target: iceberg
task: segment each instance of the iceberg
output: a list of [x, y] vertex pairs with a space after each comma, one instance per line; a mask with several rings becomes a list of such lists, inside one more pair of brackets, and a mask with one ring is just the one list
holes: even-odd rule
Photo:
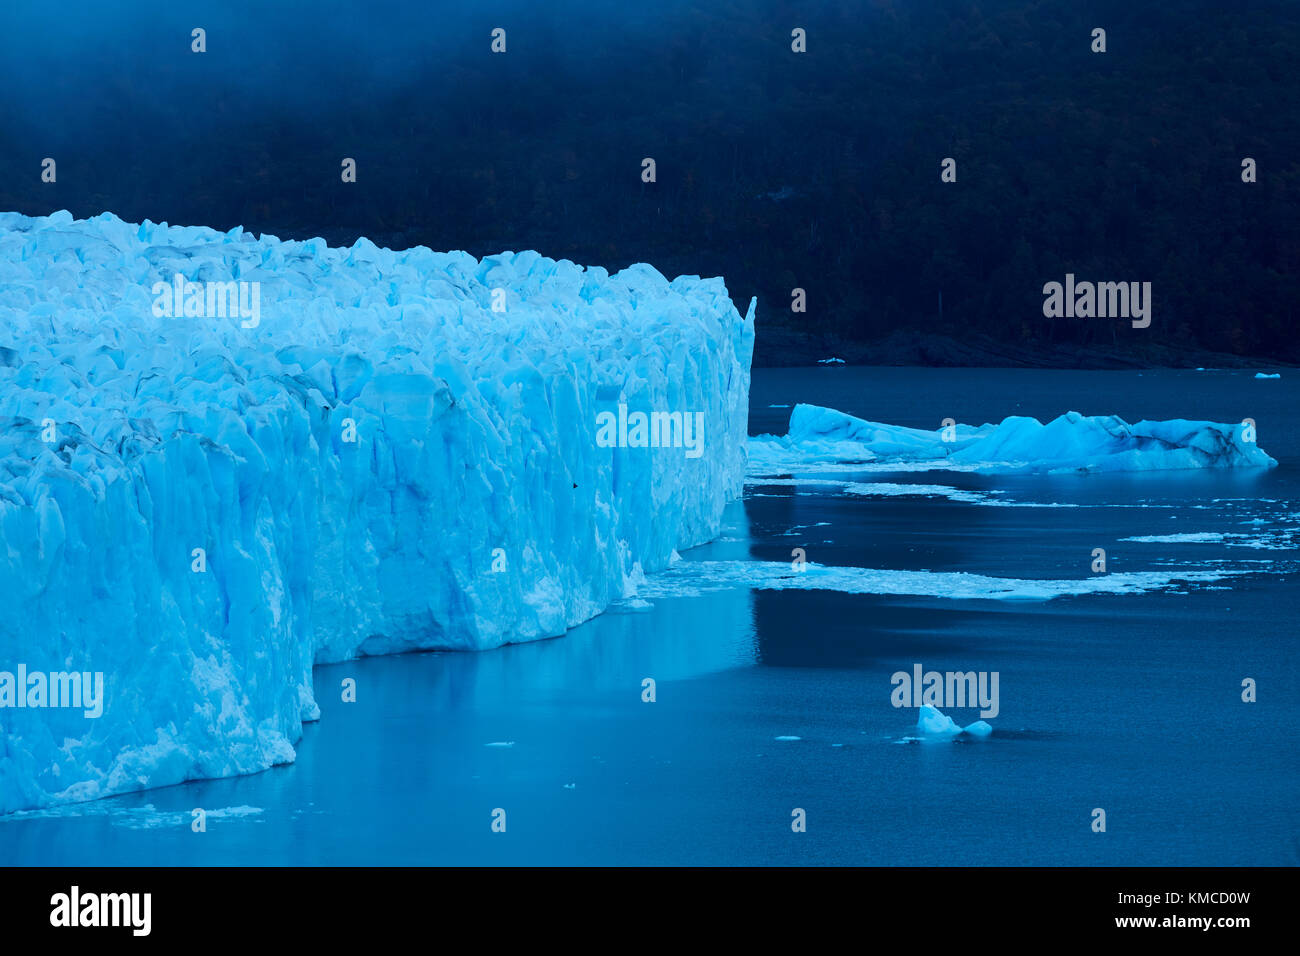
[[986, 721], [980, 720], [973, 723], [964, 728], [932, 705], [922, 705], [919, 711], [916, 729], [923, 737], [934, 738], [951, 738], [963, 734], [983, 738], [992, 734], [992, 728]]
[[[366, 655], [436, 648], [477, 649], [558, 635], [624, 597], [631, 582], [719, 533], [724, 505], [743, 491], [755, 302], [742, 318], [721, 280], [684, 276], [671, 281], [643, 263], [614, 274], [525, 251], [475, 258], [467, 253], [380, 249], [364, 238], [345, 248], [231, 230], [124, 222], [110, 214], [77, 221], [65, 210], [43, 218], [0, 212], [0, 423], [0, 669], [104, 674], [103, 714], [95, 720], [0, 680], [0, 813], [198, 779], [248, 773], [292, 760], [303, 722], [319, 717], [311, 666]], [[597, 441], [597, 420], [622, 405], [668, 430], [687, 415], [705, 424], [698, 458], [668, 442]]]
[[1115, 416], [1086, 416], [1070, 411], [1045, 424], [1031, 417], [1012, 416], [999, 423], [976, 426], [955, 424], [933, 431], [871, 422], [831, 409], [803, 404], [794, 407], [786, 436], [760, 436], [750, 440], [751, 475], [771, 475], [832, 462], [861, 464], [864, 470], [915, 470], [950, 469], [990, 473], [1147, 471], [1202, 468], [1265, 468], [1278, 463], [1257, 446], [1250, 423], [1236, 425], [1182, 420], [1128, 423]]

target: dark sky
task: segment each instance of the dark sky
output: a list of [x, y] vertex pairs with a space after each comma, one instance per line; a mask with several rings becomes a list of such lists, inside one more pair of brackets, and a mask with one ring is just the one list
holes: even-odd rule
[[[0, 22], [0, 208], [200, 224], [349, 244], [362, 234], [383, 245], [465, 249], [476, 255], [528, 248], [612, 269], [647, 260], [666, 274], [724, 275], [737, 302], [758, 294], [762, 323], [870, 341], [902, 333], [991, 338], [1015, 349], [1073, 344], [1124, 348], [1126, 332], [1095, 324], [1044, 321], [1041, 286], [1070, 272], [1097, 280], [1152, 281], [1157, 302], [1154, 325], [1132, 341], [1264, 355], [1296, 354], [1293, 314], [1300, 260], [1300, 4], [1255, 0], [1240, 10], [1208, 0], [1172, 0], [1154, 6], [1116, 0], [966, 0], [551, 2], [187, 2], [183, 0], [5, 0]], [[1240, 183], [1241, 157], [1259, 161], [1259, 183]], [[939, 161], [958, 159], [958, 184], [940, 183]], [[358, 160], [358, 183], [340, 183], [342, 157]], [[490, 53], [491, 29], [507, 29], [507, 54]], [[808, 313], [790, 313], [792, 288], [807, 289]], [[1108, 31], [1106, 54], [1089, 51], [1093, 26]], [[44, 157], [57, 159], [58, 183], [39, 181]], [[207, 30], [207, 53], [191, 53], [191, 28]], [[808, 53], [791, 51], [790, 30], [807, 29]], [[658, 182], [641, 182], [642, 158], [656, 159]]]

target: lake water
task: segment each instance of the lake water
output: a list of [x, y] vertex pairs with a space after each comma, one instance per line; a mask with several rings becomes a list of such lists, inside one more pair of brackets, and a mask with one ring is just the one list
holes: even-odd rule
[[[685, 561], [789, 561], [795, 547], [819, 564], [929, 572], [963, 571], [1014, 579], [1089, 579], [1092, 549], [1105, 548], [1110, 571], [1231, 569], [1233, 578], [1142, 593], [1017, 601], [732, 588], [617, 608], [557, 639], [481, 653], [432, 653], [366, 659], [315, 670], [322, 720], [306, 728], [295, 764], [252, 776], [177, 786], [0, 820], [0, 862], [19, 864], [630, 864], [1295, 865], [1300, 859], [1296, 572], [1300, 534], [1300, 374], [1263, 382], [1244, 372], [830, 368], [755, 371], [750, 433], [785, 432], [790, 405], [804, 400], [886, 423], [936, 429], [947, 416], [973, 425], [1015, 414], [1046, 420], [1068, 410], [1144, 419], [1256, 420], [1260, 445], [1281, 463], [1271, 471], [1047, 476], [890, 473], [884, 480], [987, 493], [975, 503], [937, 495], [849, 496], [833, 486], [755, 486], [728, 510], [722, 539], [684, 554]], [[914, 741], [916, 710], [891, 706], [892, 673], [925, 670], [999, 672], [1000, 707], [990, 738]], [[1242, 536], [1201, 543], [1122, 542], [1122, 538], [1210, 533]], [[344, 704], [337, 689], [346, 676], [357, 679], [357, 702]], [[208, 810], [207, 833], [190, 832], [191, 809]], [[1258, 702], [1242, 702], [1242, 679], [1257, 681]], [[970, 708], [946, 710], [962, 725], [979, 718]], [[1092, 832], [1093, 808], [1105, 809], [1106, 833]], [[642, 702], [642, 679], [656, 680], [656, 701]], [[493, 809], [505, 810], [506, 833], [491, 831]], [[794, 809], [806, 813], [806, 832], [791, 831]]]

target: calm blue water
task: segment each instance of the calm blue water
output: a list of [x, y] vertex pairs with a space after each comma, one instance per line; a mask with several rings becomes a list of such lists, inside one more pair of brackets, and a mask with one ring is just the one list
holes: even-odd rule
[[[987, 507], [928, 497], [854, 498], [808, 488], [769, 488], [730, 507], [724, 537], [685, 558], [787, 560], [796, 546], [820, 563], [1040, 578], [1087, 578], [1091, 550], [1106, 547], [1111, 571], [1221, 565], [1253, 573], [1217, 585], [1138, 595], [1065, 598], [1039, 603], [747, 590], [656, 600], [650, 609], [619, 608], [555, 640], [476, 654], [434, 653], [367, 659], [315, 671], [322, 720], [306, 729], [295, 764], [250, 777], [187, 784], [0, 822], [0, 861], [21, 864], [846, 864], [1243, 865], [1300, 863], [1296, 562], [1297, 551], [1119, 542], [1125, 536], [1286, 530], [1300, 521], [1300, 375], [1259, 382], [1246, 373], [828, 368], [760, 370], [753, 377], [751, 432], [783, 432], [790, 411], [767, 406], [809, 401], [885, 422], [935, 429], [945, 416], [973, 424], [1022, 413], [1045, 420], [1067, 410], [1142, 418], [1256, 419], [1261, 446], [1281, 462], [1269, 473], [1016, 478], [937, 473], [877, 477], [1003, 492], [1008, 499], [1090, 507]], [[1001, 711], [991, 738], [973, 742], [908, 743], [916, 712], [890, 706], [890, 675], [916, 663], [932, 670], [999, 671]], [[190, 809], [215, 811], [204, 834], [190, 832]], [[345, 676], [357, 680], [358, 702], [342, 704], [337, 689]], [[1242, 678], [1258, 681], [1258, 703], [1240, 702]], [[791, 809], [807, 811], [807, 833], [791, 832]], [[507, 832], [490, 832], [492, 809], [506, 809]], [[644, 677], [657, 680], [657, 702], [640, 701]], [[1107, 811], [1107, 833], [1089, 829], [1095, 807]], [[951, 710], [960, 724], [977, 719], [975, 711]]]

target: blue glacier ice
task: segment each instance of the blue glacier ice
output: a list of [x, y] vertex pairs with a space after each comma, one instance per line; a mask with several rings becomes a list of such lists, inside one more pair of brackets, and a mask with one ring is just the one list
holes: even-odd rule
[[[106, 701], [98, 720], [64, 708], [0, 706], [0, 813], [201, 778], [252, 772], [292, 760], [303, 722], [319, 716], [312, 680], [312, 664], [425, 648], [476, 649], [558, 635], [624, 597], [632, 580], [667, 566], [674, 553], [717, 536], [724, 505], [743, 489], [754, 312], [738, 314], [721, 279], [667, 278], [643, 263], [614, 274], [527, 252], [489, 256], [381, 249], [363, 238], [347, 249], [232, 230], [126, 223], [108, 213], [82, 222], [61, 211], [46, 218], [0, 213], [0, 672], [103, 672]], [[702, 413], [706, 433], [699, 458], [672, 447], [597, 444], [596, 415], [622, 406], [647, 413]], [[190, 292], [241, 281], [257, 291], [257, 315], [216, 312]], [[173, 282], [185, 295], [173, 310], [159, 304]]]
[[865, 469], [953, 469], [994, 473], [1151, 471], [1202, 468], [1256, 468], [1278, 464], [1256, 444], [1251, 423], [1231, 424], [1181, 420], [1129, 423], [1115, 416], [1086, 416], [1070, 411], [1045, 424], [1031, 417], [1012, 416], [999, 423], [976, 426], [956, 424], [933, 431], [871, 422], [828, 408], [800, 403], [793, 409], [786, 436], [761, 436], [750, 441], [750, 474], [770, 475], [821, 463], [842, 462], [862, 463]]
[[928, 738], [949, 738], [964, 734], [979, 738], [988, 737], [992, 732], [992, 727], [985, 721], [979, 720], [963, 728], [950, 717], [931, 705], [922, 705], [919, 710], [916, 728], [918, 733]]

